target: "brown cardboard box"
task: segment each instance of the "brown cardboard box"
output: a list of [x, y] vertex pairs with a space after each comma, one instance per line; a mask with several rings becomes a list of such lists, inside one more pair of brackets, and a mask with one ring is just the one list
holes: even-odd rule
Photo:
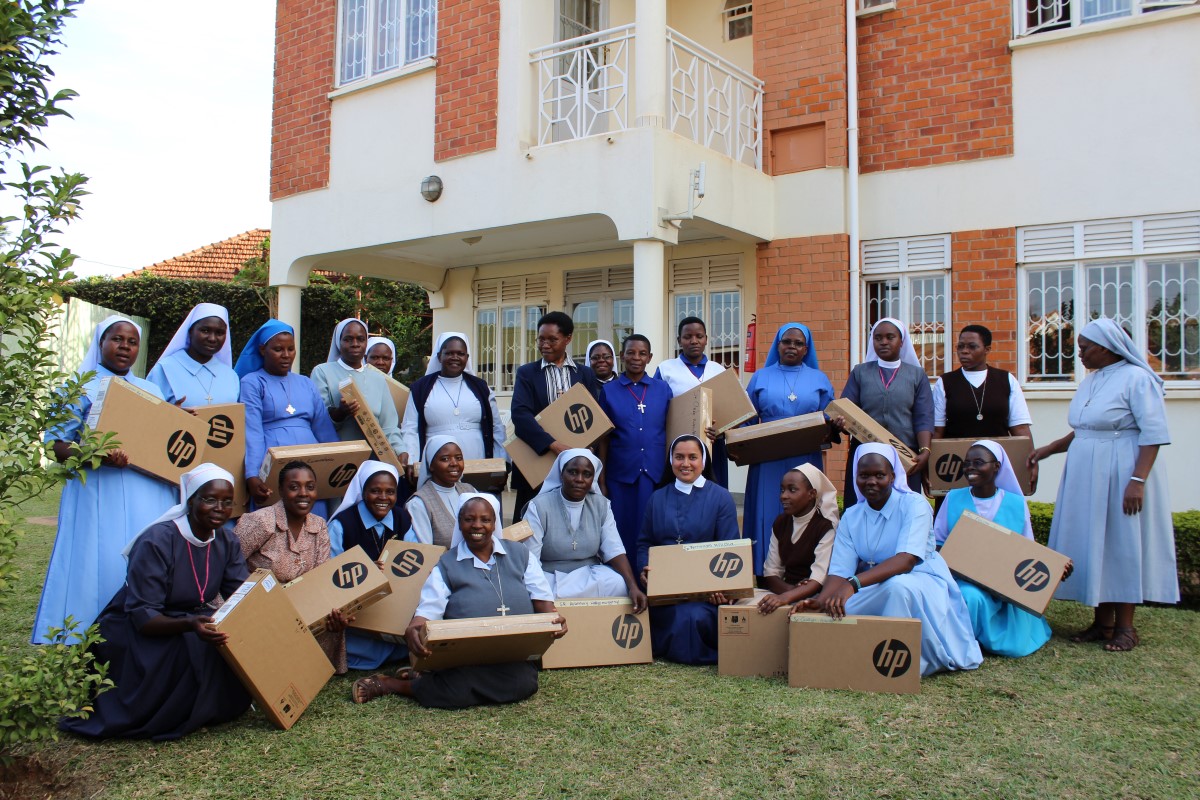
[[235, 493], [232, 517], [239, 517], [248, 510], [249, 497], [244, 475], [245, 437], [245, 419], [244, 404], [232, 403], [197, 407], [191, 409], [208, 427], [203, 454], [203, 460], [216, 465], [230, 472], [235, 478]]
[[368, 364], [368, 368], [379, 372], [384, 378], [393, 402], [396, 408], [399, 420], [398, 424], [402, 423], [405, 415], [410, 394], [410, 390], [402, 384], [390, 376], [376, 369]]
[[505, 540], [522, 542], [533, 536], [533, 530], [529, 523], [524, 520], [522, 520], [514, 524], [504, 527], [501, 538]]
[[479, 665], [534, 660], [542, 656], [554, 640], [554, 633], [560, 629], [560, 624], [554, 621], [558, 615], [553, 613], [432, 621], [427, 621], [421, 638], [433, 652], [428, 658], [416, 658], [412, 667], [419, 671], [438, 670], [461, 666]]
[[755, 605], [740, 604], [736, 605], [723, 605], [719, 608], [718, 629], [718, 675], [739, 676], [786, 677], [788, 673], [788, 659], [789, 615], [786, 607], [767, 615], [760, 614]]
[[903, 694], [918, 694], [920, 690], [921, 621], [916, 619], [862, 616], [847, 616], [835, 621], [826, 614], [793, 614], [789, 620], [788, 681], [790, 687], [834, 689]]
[[391, 585], [385, 575], [369, 558], [360, 546], [356, 546], [302, 575], [285, 586], [288, 595], [302, 619], [314, 635], [325, 632], [331, 609], [337, 608], [347, 615], [352, 615], [378, 602], [392, 593]]
[[[758, 415], [740, 380], [738, 373], [730, 368], [722, 372], [674, 398], [670, 406], [703, 388], [712, 394], [712, 423], [721, 433]], [[687, 405], [696, 402], [691, 399], [682, 401]]]
[[388, 440], [383, 430], [359, 389], [352, 379], [348, 378], [338, 384], [343, 401], [356, 401], [360, 408], [354, 418], [376, 459], [394, 467], [399, 473], [403, 474], [403, 466]]
[[666, 440], [668, 445], [681, 435], [693, 435], [707, 442], [705, 430], [713, 425], [713, 398], [712, 389], [706, 384], [702, 384], [671, 400], [668, 409], [666, 428]]
[[[558, 441], [572, 448], [587, 448], [613, 429], [613, 425], [583, 384], [576, 384], [535, 417], [545, 432]], [[543, 483], [554, 463], [555, 455], [551, 450], [540, 456], [527, 444], [514, 435], [506, 442], [505, 447], [514, 465], [535, 489]]]
[[825, 415], [820, 411], [788, 418], [730, 430], [726, 432], [726, 444], [730, 459], [739, 465], [748, 465], [798, 456], [819, 451], [827, 439], [829, 430]]
[[383, 573], [391, 587], [391, 593], [372, 605], [357, 612], [349, 627], [372, 636], [402, 637], [418, 606], [421, 590], [429, 574], [434, 568], [445, 549], [441, 546], [391, 541], [386, 544], [381, 559], [384, 565]]
[[751, 597], [754, 592], [754, 580], [751, 539], [739, 539], [727, 541], [657, 546], [649, 548], [648, 564], [650, 568], [647, 596], [651, 605], [665, 605], [696, 600], [706, 600], [712, 592], [723, 592], [728, 599]]
[[873, 419], [853, 402], [845, 398], [840, 398], [830, 403], [824, 413], [831, 418], [844, 417], [847, 432], [859, 442], [889, 444], [895, 448], [906, 471], [915, 463], [916, 453], [902, 441]]
[[632, 603], [628, 597], [606, 598], [558, 599], [555, 604], [559, 613], [567, 621], [568, 635], [555, 641], [542, 657], [542, 668], [550, 669], [652, 663], [653, 659], [648, 615], [634, 616]]
[[464, 471], [460, 480], [474, 487], [481, 492], [490, 492], [503, 490], [507, 482], [506, 461], [500, 457], [491, 459], [478, 459], [464, 460]]
[[[963, 462], [967, 451], [977, 439], [963, 438], [959, 439], [933, 439], [930, 446], [929, 471], [931, 494], [937, 496], [946, 494], [949, 490], [968, 486]], [[1033, 448], [1032, 441], [1030, 437], [1002, 437], [992, 439], [1004, 449], [1025, 495], [1032, 495], [1030, 474], [1027, 465], [1027, 460]]]
[[293, 460], [303, 461], [313, 469], [317, 479], [317, 495], [319, 499], [341, 498], [363, 462], [371, 457], [371, 448], [362, 440], [350, 442], [339, 442], [323, 444], [281, 446], [269, 448], [260, 469], [259, 476], [273, 492], [273, 499], [278, 498], [279, 474], [283, 466]]
[[213, 628], [228, 635], [227, 643], [219, 648], [221, 654], [254, 699], [257, 705], [275, 726], [287, 731], [292, 726], [332, 676], [334, 668], [288, 598], [287, 594], [268, 570], [256, 570], [225, 602], [214, 616]]
[[91, 429], [104, 433], [113, 433], [119, 441], [119, 448], [129, 456], [130, 466], [149, 475], [177, 484], [183, 474], [201, 463], [208, 425], [195, 416], [137, 387], [122, 378], [102, 377], [99, 391], [91, 407], [86, 423]]
[[971, 512], [965, 510], [944, 545], [940, 553], [953, 573], [1037, 615], [1043, 614], [1061, 579], [1069, 558]]

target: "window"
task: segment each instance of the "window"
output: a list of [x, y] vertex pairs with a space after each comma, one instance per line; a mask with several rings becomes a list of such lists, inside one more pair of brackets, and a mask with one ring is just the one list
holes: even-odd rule
[[343, 85], [397, 68], [405, 64], [433, 56], [435, 48], [436, 0], [341, 0], [339, 44], [339, 83]]
[[726, 39], [730, 41], [752, 35], [752, 3], [744, 0], [726, 0], [723, 11], [726, 28]]
[[1087, 322], [1101, 316], [1113, 317], [1126, 329], [1160, 377], [1173, 381], [1200, 381], [1200, 212], [1018, 229], [1018, 258], [1022, 266], [1023, 381], [1032, 384], [1069, 383], [1083, 378], [1084, 370], [1075, 357], [1075, 335]]
[[[708, 335], [708, 358], [726, 367], [740, 368], [742, 356], [741, 269], [739, 255], [671, 261], [669, 270], [670, 304], [672, 315], [670, 331], [673, 339], [680, 320], [688, 316], [697, 316], [705, 321]], [[670, 344], [669, 352], [677, 356], [679, 351], [674, 339]]]
[[868, 341], [871, 327], [882, 318], [891, 317], [906, 322], [917, 354], [931, 379], [950, 369], [949, 359], [952, 349], [949, 342], [950, 322], [949, 310], [950, 238], [947, 234], [932, 236], [870, 241], [862, 243], [862, 268], [864, 288], [864, 345]]
[[543, 274], [508, 278], [476, 281], [473, 285], [476, 329], [473, 357], [476, 374], [484, 380], [497, 392], [509, 392], [513, 389], [517, 367], [537, 358], [536, 337], [537, 320], [546, 312], [548, 275]]
[[[572, 342], [572, 354], [577, 363], [583, 364], [587, 345], [592, 341], [602, 338], [611, 341], [618, 352], [624, 338], [633, 332], [633, 266], [620, 266], [607, 268], [567, 272], [565, 276], [565, 289], [566, 305], [576, 326]], [[616, 352], [616, 369], [621, 370], [620, 353]]]
[[1194, 4], [1197, 0], [1019, 0], [1018, 8], [1022, 10], [1019, 26], [1019, 35], [1026, 35], [1043, 31], [1073, 27], [1107, 20], [1138, 15], [1168, 8]]

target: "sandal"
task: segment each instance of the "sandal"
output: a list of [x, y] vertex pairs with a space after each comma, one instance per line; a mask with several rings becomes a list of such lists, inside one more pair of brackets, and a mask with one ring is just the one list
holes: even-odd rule
[[416, 680], [417, 678], [421, 677], [421, 673], [418, 672], [410, 666], [406, 666], [399, 669], [395, 672], [394, 677], [399, 680], [410, 681]]
[[1131, 627], [1118, 627], [1114, 629], [1112, 638], [1104, 644], [1104, 649], [1108, 652], [1126, 652], [1130, 651], [1140, 644], [1140, 639], [1135, 628]]
[[1088, 643], [1100, 641], [1108, 641], [1112, 639], [1114, 628], [1110, 625], [1102, 625], [1098, 623], [1093, 623], [1090, 627], [1069, 637], [1069, 640], [1074, 643]]
[[352, 687], [352, 698], [354, 703], [362, 704], [391, 693], [385, 686], [384, 680], [389, 677], [380, 673], [369, 677], [356, 680]]

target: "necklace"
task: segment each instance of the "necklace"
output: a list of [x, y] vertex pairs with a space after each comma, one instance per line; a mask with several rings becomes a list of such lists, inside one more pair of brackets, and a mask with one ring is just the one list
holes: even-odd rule
[[502, 578], [499, 571], [499, 564], [497, 561], [497, 581], [499, 588], [491, 581], [490, 570], [485, 571], [485, 577], [488, 582], [496, 593], [499, 600], [500, 604], [496, 609], [502, 616], [506, 616], [510, 608], [506, 606], [503, 596]]
[[634, 398], [637, 402], [637, 408], [640, 413], [644, 414], [645, 412], [646, 406], [644, 402], [648, 389], [648, 385], [644, 385], [642, 389], [641, 397], [638, 397], [634, 392], [631, 386], [626, 386], [627, 390]]
[[[213, 400], [212, 393], [212, 387], [215, 381], [216, 375], [210, 372], [210, 380], [206, 386], [201, 383], [206, 393], [206, 402], [211, 404]], [[200, 371], [196, 373], [197, 382], [200, 383]]]
[[879, 375], [885, 391], [889, 390], [891, 384], [899, 373], [900, 370], [898, 366], [893, 372], [890, 378], [885, 379], [882, 368], [878, 367]]
[[977, 409], [976, 421], [981, 421], [985, 418], [982, 412], [984, 397], [985, 399], [986, 391], [987, 381], [985, 372], [985, 378], [980, 395], [976, 399], [975, 391], [975, 387], [968, 382], [968, 385], [971, 390], [972, 397]]
[[290, 395], [290, 389], [288, 385], [288, 375], [279, 376], [281, 383], [288, 401], [288, 405], [284, 409], [288, 415], [292, 415], [295, 413], [296, 409], [293, 404]]
[[210, 558], [211, 546], [204, 548], [206, 556], [205, 562], [206, 566], [206, 575], [203, 587], [200, 582], [193, 555], [193, 545], [189, 542], [187, 543], [189, 559], [196, 587], [199, 594], [199, 603], [205, 603], [205, 595], [209, 581], [210, 575]]
[[439, 375], [437, 381], [437, 385], [441, 387], [451, 403], [453, 407], [453, 413], [456, 417], [460, 415], [460, 405], [463, 389], [464, 382], [460, 379], [457, 396], [452, 398], [442, 381], [444, 377]]
[[[789, 393], [786, 398], [791, 402], [795, 402], [798, 398], [794, 390], [795, 382], [788, 382], [786, 376], [786, 370], [784, 373], [785, 377], [784, 379], [789, 389]], [[797, 372], [797, 381], [799, 376], [799, 372]]]
[[1104, 373], [1102, 369], [1090, 376], [1094, 378], [1089, 390], [1088, 398], [1084, 405], [1085, 408], [1090, 405], [1101, 382], [1100, 377], [1107, 378], [1109, 373]]

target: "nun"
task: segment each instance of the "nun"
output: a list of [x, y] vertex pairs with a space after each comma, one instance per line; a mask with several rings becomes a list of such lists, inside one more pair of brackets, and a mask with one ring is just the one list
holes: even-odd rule
[[465, 466], [462, 451], [453, 436], [437, 435], [428, 438], [425, 445], [418, 488], [405, 505], [411, 519], [411, 530], [405, 536], [406, 541], [449, 547], [457, 526], [455, 517], [461, 495], [475, 492], [475, 488], [460, 481]]
[[341, 387], [345, 381], [353, 381], [361, 393], [369, 411], [373, 414], [393, 450], [398, 454], [404, 449], [399, 426], [399, 416], [384, 377], [374, 370], [367, 369], [366, 355], [368, 338], [366, 324], [354, 317], [339, 322], [334, 330], [326, 362], [314, 367], [311, 376], [334, 424], [341, 441], [363, 440], [365, 436], [354, 417], [360, 410], [356, 402], [342, 400]]
[[597, 382], [601, 385], [609, 383], [617, 377], [616, 369], [615, 348], [609, 340], [598, 339], [589, 343], [585, 352], [585, 360], [596, 376]]
[[815, 595], [822, 589], [827, 577], [839, 516], [836, 490], [827, 476], [815, 466], [805, 462], [788, 471], [781, 480], [780, 499], [783, 511], [772, 523], [772, 533], [765, 559], [762, 585], [770, 592], [759, 600], [758, 607], [761, 613], [771, 613], [781, 606], [795, 603]]
[[396, 358], [395, 344], [389, 339], [382, 337], [369, 337], [367, 342], [366, 359], [369, 364], [390, 378], [395, 368]]
[[158, 386], [167, 401], [188, 408], [239, 402], [240, 379], [233, 367], [228, 311], [224, 306], [208, 303], [202, 303], [195, 306], [175, 333], [146, 379]]

